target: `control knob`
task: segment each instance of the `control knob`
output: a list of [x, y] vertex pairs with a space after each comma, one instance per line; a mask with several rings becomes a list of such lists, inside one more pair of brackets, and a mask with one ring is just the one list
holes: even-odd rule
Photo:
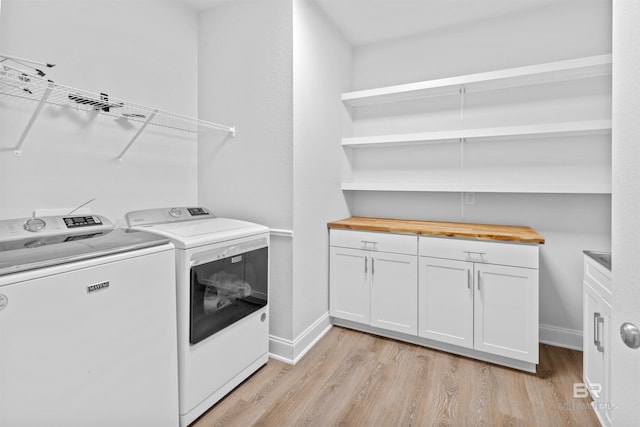
[[23, 227], [26, 231], [33, 232], [38, 232], [42, 230], [46, 227], [46, 223], [43, 219], [34, 217], [29, 219], [24, 223]]
[[182, 212], [180, 209], [176, 208], [173, 208], [169, 210], [169, 213], [172, 217], [177, 218], [181, 216]]

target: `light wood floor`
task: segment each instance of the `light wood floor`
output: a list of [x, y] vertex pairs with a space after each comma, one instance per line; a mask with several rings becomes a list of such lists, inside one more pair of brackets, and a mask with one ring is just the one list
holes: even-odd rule
[[196, 421], [190, 427], [233, 426], [402, 426], [575, 426], [586, 427], [599, 425], [590, 405], [590, 399], [573, 399], [573, 383], [582, 382], [582, 352], [542, 345], [537, 374], [530, 374], [425, 348], [334, 326], [294, 367], [272, 359], [267, 364]]

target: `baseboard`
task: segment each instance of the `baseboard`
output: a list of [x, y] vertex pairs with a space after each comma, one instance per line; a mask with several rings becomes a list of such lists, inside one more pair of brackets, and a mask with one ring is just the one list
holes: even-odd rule
[[332, 318], [333, 323], [338, 326], [342, 326], [372, 334], [407, 342], [441, 351], [501, 365], [535, 374], [537, 363], [519, 360], [462, 347], [417, 336], [383, 329], [346, 320], [336, 318]]
[[[269, 357], [294, 365], [328, 332], [332, 325], [329, 313], [326, 313], [317, 320], [297, 337], [293, 341], [272, 335], [269, 336]], [[539, 328], [539, 341], [541, 343], [574, 350], [582, 351], [583, 336], [582, 331], [541, 324]]]
[[583, 333], [579, 330], [575, 330], [553, 326], [540, 324], [539, 329], [539, 339], [540, 343], [581, 351], [583, 350]]
[[323, 315], [297, 337], [293, 341], [272, 335], [269, 336], [269, 356], [275, 359], [289, 364], [294, 365], [327, 333], [332, 326], [328, 312]]
[[270, 229], [270, 236], [273, 237], [281, 237], [293, 239], [293, 232], [292, 230], [282, 229], [272, 229], [274, 228]]

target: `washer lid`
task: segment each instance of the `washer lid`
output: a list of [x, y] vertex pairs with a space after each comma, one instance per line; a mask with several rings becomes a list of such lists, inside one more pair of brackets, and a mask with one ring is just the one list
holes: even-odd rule
[[270, 230], [267, 227], [253, 223], [240, 220], [225, 218], [209, 218], [207, 219], [157, 224], [136, 227], [136, 228], [158, 234], [170, 238], [178, 248], [187, 248], [226, 241], [236, 238], [258, 234], [266, 233]]
[[103, 256], [156, 246], [167, 243], [168, 239], [157, 235], [137, 230], [117, 229], [94, 231], [89, 230], [85, 233], [79, 233], [59, 234], [51, 236], [35, 236], [31, 238], [0, 242], [0, 275], [4, 275], [32, 269], [40, 268]]

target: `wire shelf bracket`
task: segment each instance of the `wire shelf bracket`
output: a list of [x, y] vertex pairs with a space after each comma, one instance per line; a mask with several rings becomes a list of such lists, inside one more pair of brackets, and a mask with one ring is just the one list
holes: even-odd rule
[[40, 114], [42, 109], [46, 103], [53, 89], [53, 81], [48, 86], [44, 91], [42, 96], [38, 104], [19, 139], [18, 142], [13, 151], [14, 156], [18, 157], [22, 155], [22, 146], [33, 125]]
[[157, 109], [156, 111], [152, 112], [133, 137], [124, 149], [120, 154], [117, 159], [117, 161], [121, 163], [125, 154], [130, 148], [136, 140], [138, 137], [147, 126], [154, 118], [157, 113]]

